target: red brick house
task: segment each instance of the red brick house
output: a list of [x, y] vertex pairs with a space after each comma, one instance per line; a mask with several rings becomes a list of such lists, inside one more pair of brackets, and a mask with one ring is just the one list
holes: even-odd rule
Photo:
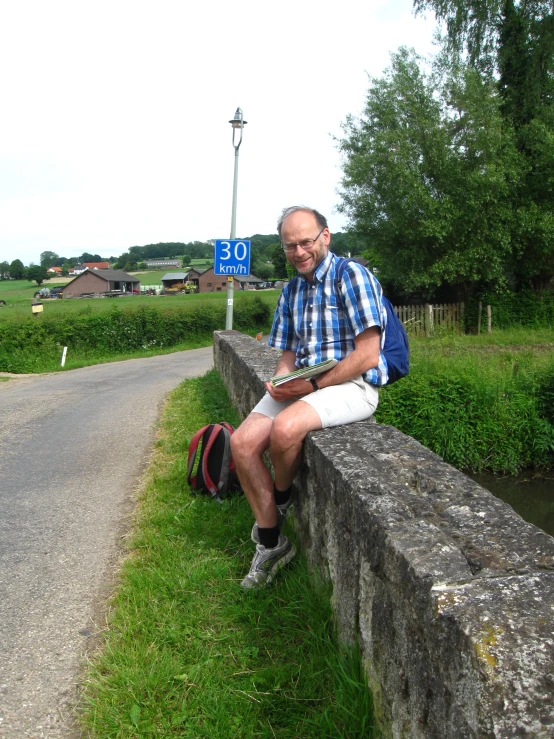
[[[213, 266], [209, 269], [199, 273], [196, 281], [196, 276], [188, 278], [198, 282], [199, 292], [218, 292], [227, 290], [227, 276], [214, 275]], [[235, 275], [233, 280], [234, 284], [234, 290], [243, 290], [253, 289], [255, 284], [262, 281], [253, 274], [245, 276], [241, 275]], [[189, 274], [191, 274], [196, 270], [191, 270]]]
[[63, 297], [79, 297], [83, 295], [98, 295], [106, 293], [118, 293], [131, 295], [140, 290], [140, 281], [122, 270], [100, 269], [91, 270], [87, 269], [62, 288]]
[[102, 262], [88, 263], [83, 263], [83, 265], [92, 270], [93, 269], [109, 269], [110, 267], [109, 261], [100, 261]]

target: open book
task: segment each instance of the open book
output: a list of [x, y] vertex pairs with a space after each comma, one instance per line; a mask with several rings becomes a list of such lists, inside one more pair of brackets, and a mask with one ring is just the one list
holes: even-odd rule
[[321, 374], [329, 370], [339, 362], [335, 359], [329, 359], [309, 367], [299, 369], [293, 372], [286, 374], [273, 377], [270, 381], [274, 387], [298, 378], [307, 379]]

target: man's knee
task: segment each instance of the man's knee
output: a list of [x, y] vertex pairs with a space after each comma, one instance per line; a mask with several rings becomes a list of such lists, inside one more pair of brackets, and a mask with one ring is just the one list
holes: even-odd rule
[[272, 420], [259, 414], [254, 414], [247, 417], [243, 423], [236, 429], [231, 438], [231, 450], [234, 459], [247, 458], [253, 455], [261, 455], [267, 448], [269, 444], [269, 437]]
[[270, 437], [270, 447], [276, 451], [284, 451], [294, 446], [300, 445], [308, 432], [300, 428], [294, 419], [285, 415], [283, 418], [281, 413], [274, 420]]

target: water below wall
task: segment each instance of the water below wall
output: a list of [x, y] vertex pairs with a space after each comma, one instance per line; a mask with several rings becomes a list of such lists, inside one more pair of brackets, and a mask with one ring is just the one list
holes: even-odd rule
[[499, 477], [491, 474], [469, 474], [470, 477], [503, 501], [511, 505], [522, 518], [554, 536], [554, 470], [541, 473], [529, 470], [516, 476]]

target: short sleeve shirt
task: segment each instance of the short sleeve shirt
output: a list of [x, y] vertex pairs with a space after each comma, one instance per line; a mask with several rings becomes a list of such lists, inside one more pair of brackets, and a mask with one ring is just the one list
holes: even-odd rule
[[370, 384], [380, 386], [386, 384], [388, 378], [386, 361], [382, 352], [386, 328], [386, 312], [382, 303], [382, 289], [375, 277], [364, 267], [354, 262], [349, 262], [344, 269], [340, 285], [336, 274], [339, 258], [329, 251], [326, 257], [317, 267], [311, 283], [299, 274], [287, 284], [280, 295], [268, 344], [276, 348], [296, 352], [296, 367], [307, 367], [331, 358], [342, 360], [355, 349], [354, 338], [368, 328], [379, 327], [381, 334], [381, 347], [378, 366], [367, 370], [363, 375], [364, 380]]

